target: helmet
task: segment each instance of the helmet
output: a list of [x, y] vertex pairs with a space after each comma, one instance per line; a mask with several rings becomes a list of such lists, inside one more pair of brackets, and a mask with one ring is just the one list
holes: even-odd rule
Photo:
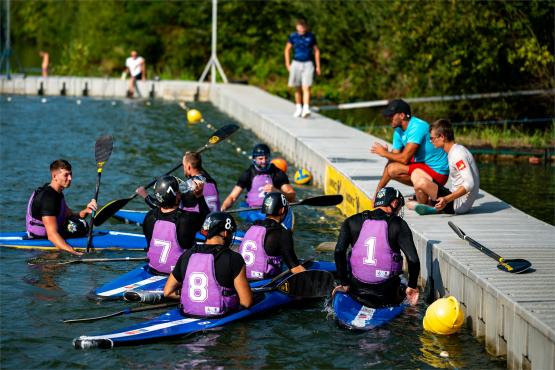
[[389, 206], [393, 200], [398, 199], [399, 203], [395, 210], [399, 209], [403, 207], [405, 203], [403, 196], [398, 190], [391, 187], [384, 187], [378, 192], [374, 201], [374, 207], [385, 206]]
[[154, 195], [160, 207], [170, 207], [175, 205], [176, 203], [177, 196], [180, 192], [179, 187], [179, 182], [177, 178], [171, 175], [166, 175], [159, 178], [156, 182], [154, 188]]
[[75, 215], [72, 215], [67, 218], [62, 225], [62, 234], [67, 237], [77, 238], [78, 237], [83, 237], [88, 234], [89, 227], [86, 221], [82, 219]]
[[284, 158], [276, 158], [271, 161], [274, 165], [276, 167], [282, 171], [282, 172], [286, 173], [288, 168], [287, 163]]
[[[265, 171], [269, 169], [271, 164], [271, 152], [269, 147], [265, 144], [260, 143], [260, 144], [255, 145], [252, 152], [252, 160], [253, 164], [257, 170], [261, 171]], [[263, 156], [267, 158], [266, 166], [263, 168], [259, 167], [256, 162], [256, 158]]]
[[285, 213], [287, 213], [289, 206], [289, 204], [286, 198], [282, 193], [278, 192], [271, 192], [267, 193], [263, 201], [261, 212], [267, 215], [271, 215], [278, 216], [281, 209], [285, 209]]
[[464, 322], [464, 312], [456, 298], [449, 296], [451, 297], [438, 299], [427, 308], [423, 323], [424, 329], [433, 333], [443, 335], [453, 334], [459, 330]]
[[229, 231], [231, 236], [229, 239], [229, 244], [237, 228], [237, 224], [233, 218], [229, 213], [223, 212], [213, 212], [208, 215], [203, 224], [201, 230], [201, 234], [209, 239], [219, 234], [223, 231]]

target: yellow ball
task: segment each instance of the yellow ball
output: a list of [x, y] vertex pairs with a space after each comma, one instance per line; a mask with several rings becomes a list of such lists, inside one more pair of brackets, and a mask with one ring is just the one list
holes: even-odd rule
[[282, 158], [276, 158], [271, 161], [278, 169], [279, 169], [286, 174], [288, 166], [286, 161]]
[[202, 115], [199, 110], [194, 109], [190, 109], [187, 113], [187, 119], [190, 124], [194, 124], [200, 122], [202, 119]]
[[295, 172], [294, 177], [294, 182], [299, 185], [308, 184], [312, 179], [312, 174], [306, 169], [302, 168]]
[[442, 298], [437, 300], [429, 306], [423, 320], [423, 325], [425, 330], [436, 334], [445, 335], [453, 334], [460, 330], [464, 322], [464, 312], [456, 298], [451, 296], [446, 298]]

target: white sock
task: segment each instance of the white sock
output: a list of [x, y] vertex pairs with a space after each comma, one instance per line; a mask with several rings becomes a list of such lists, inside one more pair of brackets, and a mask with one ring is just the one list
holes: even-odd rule
[[303, 111], [309, 111], [310, 109], [308, 104], [304, 104], [303, 107]]

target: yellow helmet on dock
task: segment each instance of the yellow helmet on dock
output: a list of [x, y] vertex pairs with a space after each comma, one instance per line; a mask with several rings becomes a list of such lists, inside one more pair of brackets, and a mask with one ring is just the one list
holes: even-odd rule
[[199, 110], [194, 109], [190, 109], [187, 113], [187, 119], [190, 124], [194, 124], [200, 122], [202, 119], [202, 115]]
[[450, 297], [438, 299], [427, 308], [423, 321], [424, 330], [437, 334], [444, 335], [448, 335], [456, 333], [461, 328], [464, 321], [464, 311], [455, 297], [449, 296]]

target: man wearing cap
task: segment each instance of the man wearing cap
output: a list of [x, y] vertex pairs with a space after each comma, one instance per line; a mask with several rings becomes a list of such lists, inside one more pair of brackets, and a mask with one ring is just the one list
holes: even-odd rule
[[393, 130], [394, 128], [392, 150], [388, 151], [388, 147], [377, 142], [372, 145], [370, 151], [388, 160], [382, 176], [376, 189], [374, 199], [380, 189], [387, 185], [389, 181], [393, 179], [415, 188], [417, 202], [425, 204], [429, 201], [428, 195], [420, 189], [433, 182], [443, 186], [447, 181], [449, 172], [447, 156], [443, 150], [434, 147], [430, 141], [429, 124], [419, 118], [412, 116], [409, 104], [400, 99], [391, 100], [382, 113], [386, 117], [390, 118]]

